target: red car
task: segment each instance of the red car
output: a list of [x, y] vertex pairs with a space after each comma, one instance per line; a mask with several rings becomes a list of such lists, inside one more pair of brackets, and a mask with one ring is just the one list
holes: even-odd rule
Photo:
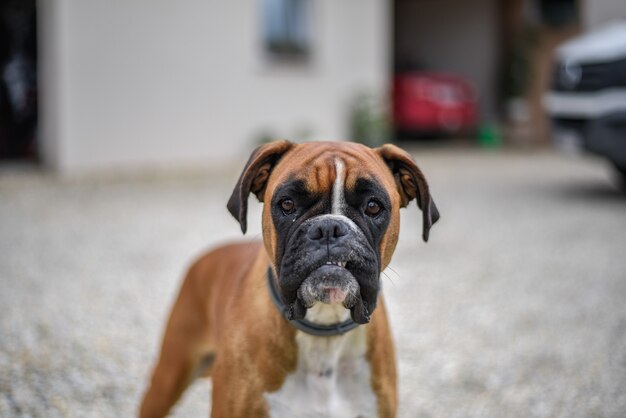
[[448, 134], [468, 134], [475, 129], [478, 117], [478, 105], [475, 91], [472, 85], [460, 76], [430, 72], [410, 72], [397, 74], [394, 79], [393, 100], [393, 112], [396, 131], [409, 133]]

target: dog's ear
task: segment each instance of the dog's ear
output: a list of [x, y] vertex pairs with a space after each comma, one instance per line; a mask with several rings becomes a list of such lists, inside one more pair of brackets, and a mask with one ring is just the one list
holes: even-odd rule
[[423, 174], [409, 153], [394, 145], [386, 144], [375, 149], [389, 167], [394, 177], [401, 200], [401, 207], [406, 207], [411, 200], [416, 199], [418, 207], [422, 210], [423, 216], [423, 240], [428, 242], [429, 232], [431, 227], [440, 217], [439, 212], [434, 202], [430, 193], [428, 184]]
[[228, 211], [238, 220], [244, 235], [247, 229], [247, 219], [248, 197], [250, 193], [254, 193], [261, 202], [263, 201], [263, 195], [271, 172], [275, 165], [286, 152], [292, 148], [294, 144], [286, 140], [279, 140], [259, 146], [250, 156], [227, 204]]

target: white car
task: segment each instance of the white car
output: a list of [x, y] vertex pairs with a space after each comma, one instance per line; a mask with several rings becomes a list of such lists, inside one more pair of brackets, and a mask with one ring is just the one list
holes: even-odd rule
[[544, 97], [544, 105], [551, 119], [554, 141], [559, 146], [580, 148], [607, 157], [626, 181], [626, 20], [621, 20], [606, 25], [597, 30], [589, 32], [566, 42], [557, 49], [555, 70], [552, 87]]

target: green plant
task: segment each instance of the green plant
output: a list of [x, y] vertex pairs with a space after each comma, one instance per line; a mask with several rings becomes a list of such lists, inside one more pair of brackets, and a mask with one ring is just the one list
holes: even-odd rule
[[388, 112], [388, 106], [387, 102], [376, 95], [365, 92], [361, 92], [354, 97], [350, 107], [350, 140], [374, 147], [389, 141], [391, 130]]

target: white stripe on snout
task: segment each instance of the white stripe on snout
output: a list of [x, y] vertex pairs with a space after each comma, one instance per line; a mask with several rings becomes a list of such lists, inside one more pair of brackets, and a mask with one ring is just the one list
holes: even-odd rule
[[343, 161], [339, 159], [335, 159], [336, 177], [334, 183], [332, 192], [332, 196], [331, 213], [337, 215], [341, 214], [344, 204], [344, 165]]

